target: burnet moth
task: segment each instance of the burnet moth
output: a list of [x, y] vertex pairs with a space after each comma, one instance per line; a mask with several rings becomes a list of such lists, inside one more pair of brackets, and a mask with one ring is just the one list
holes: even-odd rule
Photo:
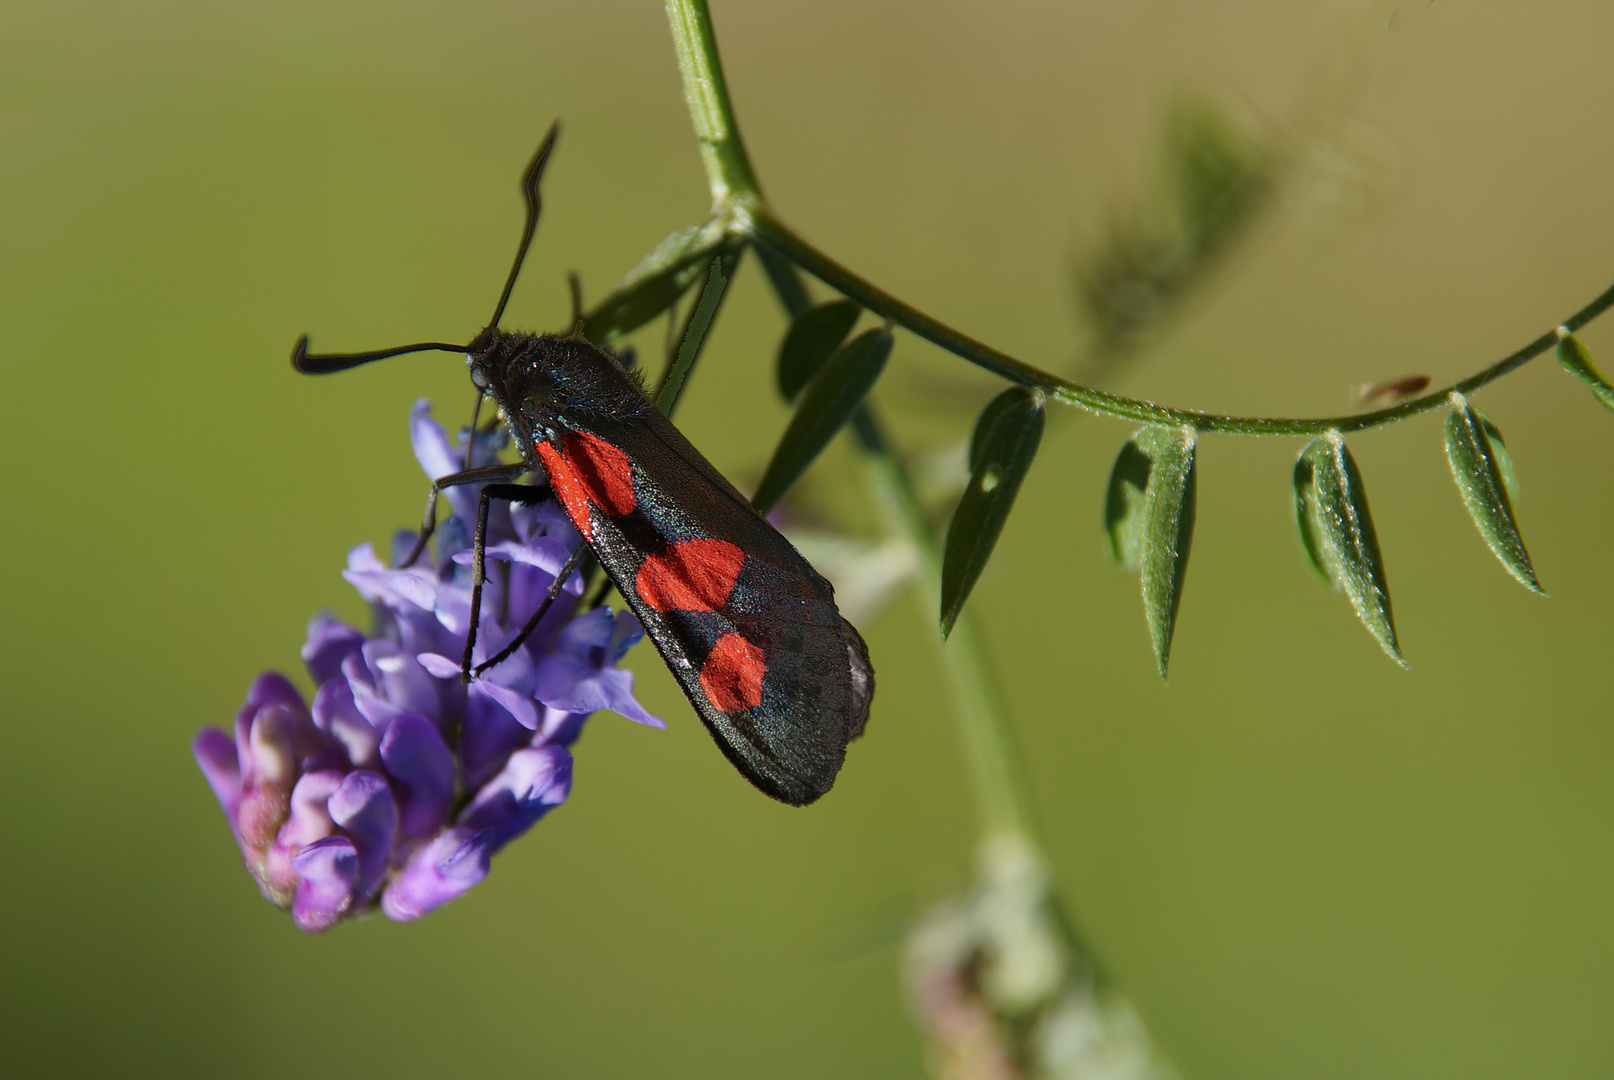
[[[831, 788], [849, 744], [864, 729], [875, 685], [864, 641], [837, 610], [832, 587], [675, 428], [613, 355], [580, 337], [506, 332], [497, 327], [536, 230], [540, 209], [539, 181], [559, 127], [551, 128], [522, 177], [527, 219], [514, 262], [489, 325], [466, 346], [432, 342], [355, 354], [309, 354], [306, 335], [295, 346], [292, 363], [299, 372], [322, 375], [403, 353], [432, 350], [464, 354], [475, 388], [498, 403], [523, 460], [438, 477], [432, 487], [419, 540], [404, 566], [417, 559], [434, 527], [436, 498], [446, 486], [483, 483], [473, 549], [473, 607], [462, 670], [465, 680], [502, 661], [529, 635], [586, 552], [591, 552], [629, 605], [720, 748], [745, 777], [764, 793], [791, 805], [811, 804]], [[584, 540], [524, 629], [496, 655], [472, 667], [484, 563], [484, 539], [490, 499], [528, 503], [556, 498]], [[548, 481], [540, 486], [508, 482], [541, 471]]]

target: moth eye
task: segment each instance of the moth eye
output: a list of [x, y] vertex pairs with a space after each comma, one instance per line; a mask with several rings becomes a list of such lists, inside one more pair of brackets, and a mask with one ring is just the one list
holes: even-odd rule
[[479, 367], [472, 367], [470, 371], [470, 377], [474, 386], [480, 390], [486, 391], [489, 387], [489, 380], [485, 371]]

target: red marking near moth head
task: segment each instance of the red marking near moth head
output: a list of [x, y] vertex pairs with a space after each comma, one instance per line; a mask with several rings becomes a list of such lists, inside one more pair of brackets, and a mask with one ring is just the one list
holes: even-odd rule
[[702, 689], [718, 710], [728, 713], [741, 712], [759, 705], [762, 699], [762, 685], [766, 667], [765, 657], [762, 651], [738, 633], [729, 632], [719, 639], [700, 671], [699, 680]]
[[653, 553], [644, 560], [636, 576], [635, 587], [643, 600], [657, 611], [718, 611], [726, 604], [744, 563], [744, 552], [737, 544], [720, 539], [697, 539], [673, 543], [666, 551]]
[[633, 488], [631, 460], [621, 450], [606, 441], [586, 432], [571, 431], [563, 435], [563, 453], [573, 466], [591, 501], [609, 517], [622, 517], [632, 512], [638, 503]]
[[591, 503], [583, 481], [571, 463], [548, 442], [539, 442], [536, 449], [548, 475], [551, 486], [573, 524], [586, 541], [592, 538], [591, 514]]

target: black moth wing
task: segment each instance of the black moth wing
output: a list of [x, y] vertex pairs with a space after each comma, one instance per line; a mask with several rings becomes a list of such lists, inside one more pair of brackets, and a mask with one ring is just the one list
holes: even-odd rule
[[[829, 790], [844, 760], [847, 744], [864, 730], [874, 679], [865, 646], [856, 629], [838, 614], [832, 586], [750, 504], [659, 411], [652, 406], [631, 417], [590, 414], [574, 426], [618, 450], [631, 464], [635, 507], [629, 514], [612, 516], [595, 503], [590, 544], [725, 755], [756, 787], [791, 805], [810, 804]], [[721, 540], [743, 551], [743, 563], [725, 602], [713, 610], [664, 609], [640, 592], [646, 561], [690, 540]], [[727, 712], [714, 701], [702, 679], [718, 641], [737, 633], [760, 652], [763, 665], [759, 701], [754, 707]]]

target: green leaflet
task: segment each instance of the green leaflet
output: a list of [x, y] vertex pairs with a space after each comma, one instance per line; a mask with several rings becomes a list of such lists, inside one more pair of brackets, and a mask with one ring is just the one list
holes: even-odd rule
[[597, 344], [629, 332], [666, 310], [693, 284], [704, 276], [708, 261], [724, 247], [727, 235], [706, 226], [695, 226], [670, 235], [645, 257], [628, 279], [635, 283], [614, 292], [588, 313], [583, 334]]
[[1517, 527], [1512, 505], [1515, 486], [1507, 482], [1512, 472], [1511, 461], [1498, 431], [1488, 418], [1471, 407], [1459, 392], [1450, 393], [1452, 409], [1445, 422], [1445, 444], [1447, 458], [1466, 507], [1482, 537], [1510, 574], [1533, 592], [1544, 595]]
[[881, 373], [891, 351], [894, 339], [886, 329], [876, 328], [857, 336], [832, 353], [801, 391], [795, 413], [779, 443], [751, 502], [763, 514], [774, 507], [861, 403]]
[[843, 299], [823, 303], [804, 310], [793, 320], [780, 347], [777, 363], [777, 378], [779, 390], [786, 400], [793, 401], [815, 373], [844, 341], [861, 313], [861, 309], [854, 301]]
[[687, 320], [679, 348], [667, 369], [655, 397], [657, 407], [666, 415], [670, 417], [682, 390], [683, 385], [698, 356], [734, 269], [733, 262], [727, 267], [729, 273], [725, 275], [724, 258], [713, 258], [702, 290]]
[[987, 438], [998, 419], [1007, 411], [1024, 406], [1024, 396], [1012, 389], [995, 396], [983, 410], [972, 430], [966, 466], [973, 473], [977, 468], [985, 450]]
[[1105, 507], [1105, 528], [1111, 558], [1127, 569], [1140, 569], [1145, 614], [1161, 677], [1166, 678], [1170, 647], [1192, 540], [1197, 492], [1195, 452], [1196, 436], [1192, 430], [1148, 427], [1136, 432], [1120, 453], [1111, 474]]
[[1018, 489], [1036, 454], [1045, 423], [1044, 398], [1042, 392], [1014, 386], [989, 403], [982, 418], [991, 417], [984, 430], [978, 422], [971, 453], [972, 475], [949, 524], [943, 555], [940, 620], [943, 637], [949, 636], [958, 614], [990, 556], [1015, 499]]
[[1390, 656], [1405, 668], [1395, 633], [1388, 590], [1378, 544], [1360, 474], [1341, 434], [1331, 431], [1307, 444], [1297, 461], [1294, 471], [1296, 518], [1302, 542], [1309, 559], [1325, 580], [1346, 593], [1363, 624]]
[[1560, 364], [1572, 374], [1586, 384], [1604, 407], [1614, 413], [1614, 387], [1593, 365], [1589, 351], [1573, 336], [1560, 327], [1560, 336], [1557, 353]]

